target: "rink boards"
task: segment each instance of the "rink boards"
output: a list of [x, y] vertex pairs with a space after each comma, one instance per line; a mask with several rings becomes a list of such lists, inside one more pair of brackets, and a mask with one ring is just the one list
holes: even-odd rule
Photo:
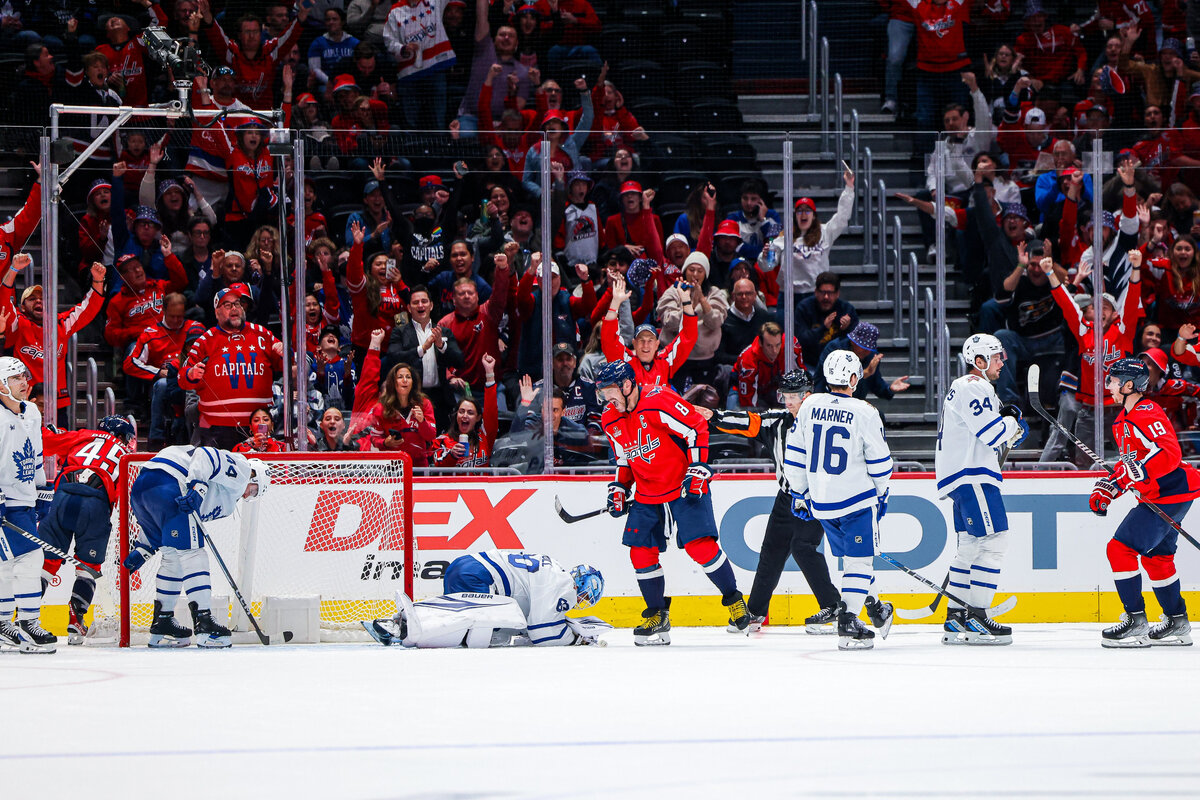
[[[603, 507], [609, 475], [593, 477], [521, 477], [431, 478], [414, 480], [414, 513], [418, 574], [414, 592], [419, 598], [440, 593], [442, 572], [451, 560], [468, 552], [497, 548], [547, 553], [568, 566], [585, 561], [601, 570], [606, 579], [606, 596], [592, 613], [621, 625], [637, 624], [643, 606], [621, 536], [623, 522], [603, 514], [570, 525], [561, 521], [554, 508], [555, 496], [575, 516]], [[996, 603], [1015, 593], [1020, 601], [1004, 622], [1094, 622], [1114, 619], [1120, 612], [1105, 555], [1106, 542], [1134, 501], [1129, 494], [1114, 503], [1106, 519], [1088, 511], [1088, 495], [1097, 476], [1084, 473], [1009, 473], [1003, 488], [1011, 536]], [[303, 594], [320, 593], [325, 600], [352, 592], [361, 597], [390, 596], [399, 583], [402, 556], [395, 536], [365, 530], [367, 515], [351, 501], [338, 510], [332, 534], [319, 549], [312, 546], [316, 509], [326, 500], [300, 492], [285, 518], [259, 522], [273, 527], [260, 533], [254, 584], [273, 594], [293, 576], [304, 575]], [[938, 499], [932, 474], [910, 473], [893, 477], [888, 514], [881, 524], [880, 549], [940, 585], [955, 549], [950, 502]], [[711, 482], [713, 501], [722, 546], [736, 569], [740, 589], [749, 593], [765, 524], [778, 488], [772, 476], [724, 474]], [[663, 557], [674, 625], [722, 625], [727, 618], [711, 585], [698, 566], [672, 542]], [[770, 610], [773, 624], [798, 623], [817, 607], [796, 565], [789, 560]], [[911, 577], [876, 558], [877, 591], [900, 607], [917, 608], [930, 603], [935, 595]], [[1181, 539], [1177, 563], [1189, 601], [1200, 598], [1200, 552]], [[43, 619], [49, 629], [65, 628], [67, 584], [51, 586]], [[1200, 513], [1194, 509], [1185, 524], [1200, 532]], [[356, 486], [346, 497], [370, 494], [372, 490]], [[1157, 617], [1158, 607], [1148, 591], [1148, 610]], [[836, 560], [829, 556], [836, 584]]]

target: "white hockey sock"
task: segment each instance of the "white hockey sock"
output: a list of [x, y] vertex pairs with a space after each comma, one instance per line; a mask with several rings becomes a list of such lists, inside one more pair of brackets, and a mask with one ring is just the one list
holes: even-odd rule
[[16, 606], [16, 620], [37, 620], [40, 615], [42, 594], [41, 587], [41, 575], [44, 558], [43, 550], [38, 549], [16, 557], [12, 562], [12, 585]]
[[1001, 570], [1000, 568], [1008, 545], [1008, 537], [1007, 530], [979, 538], [978, 551], [971, 566], [970, 594], [968, 600], [972, 607], [986, 609], [991, 607]]
[[[980, 542], [979, 538], [960, 530], [957, 534], [957, 552], [949, 568], [948, 591], [970, 604], [971, 576], [971, 567], [977, 556]], [[963, 608], [962, 604], [947, 597], [948, 608]]]
[[182, 572], [182, 586], [187, 595], [188, 601], [196, 603], [199, 610], [209, 610], [211, 606], [211, 579], [208, 569], [209, 565], [207, 553], [202, 549], [180, 550], [180, 560]]
[[181, 593], [182, 581], [182, 576], [180, 560], [180, 551], [171, 547], [165, 547], [160, 550], [162, 555], [156, 578], [156, 600], [160, 602], [164, 610], [174, 611]]
[[7, 621], [12, 619], [15, 609], [15, 602], [12, 579], [13, 575], [12, 571], [13, 561], [9, 560], [0, 560], [0, 619]]
[[846, 606], [848, 611], [856, 615], [860, 613], [873, 583], [873, 557], [859, 558], [845, 557], [843, 561], [843, 573], [841, 587], [841, 597]]

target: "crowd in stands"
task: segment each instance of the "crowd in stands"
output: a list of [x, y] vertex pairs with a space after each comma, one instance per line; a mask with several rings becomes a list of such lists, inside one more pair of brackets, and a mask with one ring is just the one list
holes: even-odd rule
[[[1200, 320], [1200, 200], [1200, 56], [1193, 37], [1200, 31], [1200, 7], [1184, 0], [1103, 0], [1099, 2], [898, 0], [886, 3], [888, 44], [884, 110], [907, 115], [900, 84], [910, 49], [915, 60], [915, 120], [920, 131], [942, 130], [947, 146], [944, 197], [937, 197], [932, 159], [925, 191], [899, 198], [919, 208], [927, 254], [933, 260], [935, 202], [943, 202], [955, 277], [971, 292], [973, 329], [999, 336], [1009, 357], [997, 387], [1002, 402], [1020, 403], [1024, 368], [1038, 362], [1053, 385], [1041, 387], [1044, 396], [1058, 396], [1059, 418], [1086, 440], [1092, 439], [1095, 337], [1103, 338], [1103, 368], [1126, 355], [1139, 354], [1152, 369], [1151, 395], [1166, 407], [1179, 429], [1196, 429], [1197, 370], [1196, 327]], [[1101, 186], [1093, 184], [1090, 155], [1097, 138], [1112, 161]], [[1052, 434], [1041, 459], [1066, 460], [1073, 449]], [[1101, 310], [1092, 306], [1094, 278], [1103, 272]], [[933, 153], [932, 136], [921, 136], [921, 156]], [[1102, 254], [1092, 252], [1096, 227], [1101, 231]], [[1115, 411], [1111, 397], [1103, 400], [1109, 423]], [[1092, 214], [1097, 192], [1104, 211]]]
[[[556, 463], [579, 464], [608, 459], [592, 375], [605, 360], [629, 360], [645, 385], [663, 385], [731, 407], [779, 405], [775, 386], [786, 362], [782, 324], [784, 225], [792, 225], [798, 335], [790, 350], [810, 372], [837, 346], [854, 346], [874, 378], [862, 387], [886, 398], [908, 384], [880, 376], [877, 333], [844, 299], [828, 258], [852, 211], [854, 175], [847, 171], [836, 214], [822, 221], [809, 197], [780, 214], [761, 178], [747, 176], [729, 190], [701, 180], [672, 214], [656, 202], [659, 174], [643, 163], [655, 136], [638, 123], [595, 45], [602, 23], [586, 0], [430, 0], [258, 3], [256, 15], [216, 0], [130, 0], [112, 14], [48, 17], [14, 0], [0, 45], [25, 54], [26, 72], [13, 97], [13, 113], [23, 125], [46, 125], [50, 101], [112, 108], [174, 99], [171, 74], [150, 59], [136, 32], [153, 23], [194, 42], [213, 70], [192, 82], [193, 108], [227, 113], [190, 123], [146, 117], [124, 126], [98, 149], [64, 192], [65, 276], [73, 276], [83, 299], [59, 318], [60, 343], [95, 320], [120, 365], [126, 409], [148, 424], [150, 449], [184, 441], [265, 453], [294, 448], [283, 431], [284, 407], [305, 412], [307, 449], [402, 451], [419, 467], [530, 466], [542, 458], [543, 392], [550, 391]], [[14, 282], [29, 261], [22, 260], [0, 286], [6, 343], [40, 375], [41, 291], [28, 277], [18, 299]], [[268, 150], [270, 121], [250, 113], [275, 109], [306, 143], [304, 208], [292, 208], [278, 190], [277, 170], [293, 166]], [[296, 336], [283, 328], [281, 307], [295, 308], [297, 291], [304, 291], [306, 397], [284, 395], [285, 352]], [[37, 187], [12, 224], [10, 253], [19, 248], [41, 213]], [[64, 117], [63, 127], [82, 149], [112, 116]], [[551, 216], [542, 220], [542, 165], [549, 161]], [[291, 243], [298, 226], [307, 245], [305, 264], [292, 264]], [[415, 130], [436, 131], [436, 160], [423, 153]], [[542, 355], [552, 355], [551, 388], [545, 386]], [[542, 226], [549, 224], [553, 252], [542, 253]], [[70, 403], [60, 357], [60, 406]], [[542, 330], [542, 300], [551, 304], [551, 326]], [[546, 260], [551, 268], [548, 296], [540, 276]]]

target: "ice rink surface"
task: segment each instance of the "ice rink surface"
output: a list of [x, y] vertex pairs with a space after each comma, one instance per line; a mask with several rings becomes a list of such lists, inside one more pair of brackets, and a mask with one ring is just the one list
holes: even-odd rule
[[1108, 652], [1100, 647], [1097, 625], [1017, 625], [1012, 647], [946, 647], [933, 626], [898, 625], [872, 652], [837, 652], [835, 637], [806, 635], [800, 627], [769, 628], [748, 638], [713, 629], [676, 628], [669, 647], [633, 648], [630, 630], [611, 631], [605, 648], [416, 651], [370, 645], [236, 646], [230, 651], [67, 648], [52, 656], [0, 655], [0, 697], [4, 730], [2, 798], [289, 798], [726, 798], [1200, 798], [1200, 647]]

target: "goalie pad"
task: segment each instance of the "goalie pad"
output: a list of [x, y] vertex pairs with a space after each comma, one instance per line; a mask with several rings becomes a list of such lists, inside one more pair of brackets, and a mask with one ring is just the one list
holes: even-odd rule
[[577, 618], [566, 618], [566, 622], [577, 638], [576, 644], [604, 645], [598, 637], [611, 630], [614, 626], [596, 617], [588, 616]]
[[404, 646], [423, 648], [450, 648], [463, 646], [474, 649], [508, 645], [512, 638], [525, 630], [526, 618], [516, 601], [508, 597], [478, 593], [463, 592], [438, 596], [414, 603], [403, 593], [397, 592], [397, 606], [405, 615], [408, 635], [401, 641]]

